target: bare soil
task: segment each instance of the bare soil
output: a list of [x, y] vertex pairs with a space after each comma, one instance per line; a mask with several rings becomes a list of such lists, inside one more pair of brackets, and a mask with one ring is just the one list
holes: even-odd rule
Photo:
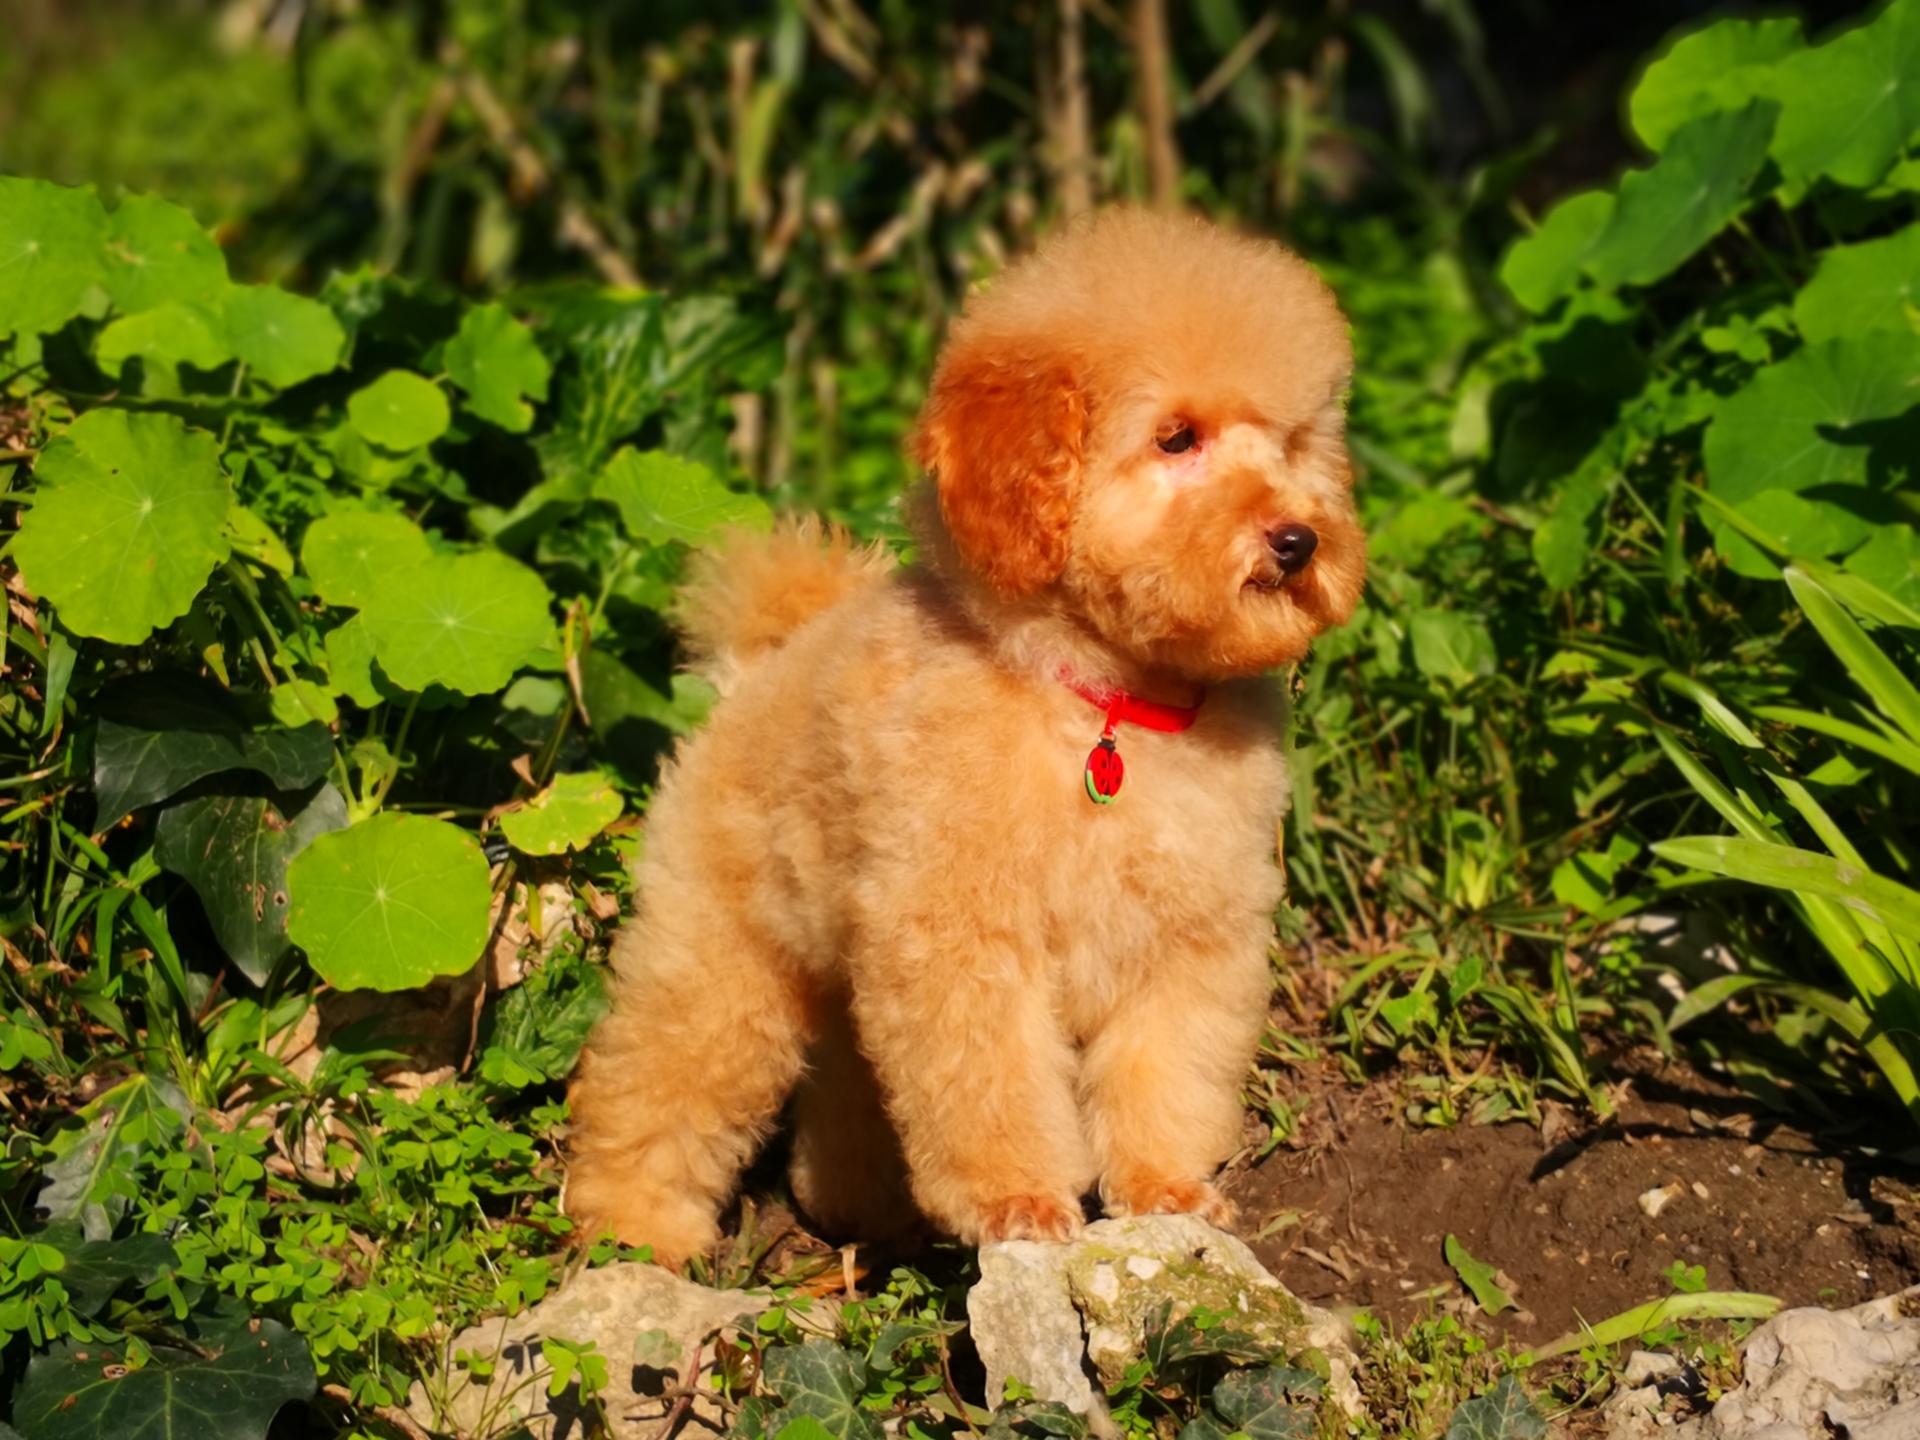
[[[1845, 1307], [1920, 1282], [1920, 1174], [1881, 1150], [1907, 1143], [1899, 1129], [1863, 1120], [1811, 1134], [1698, 1072], [1653, 1056], [1630, 1065], [1615, 1121], [1582, 1129], [1556, 1107], [1543, 1128], [1520, 1124], [1438, 1130], [1409, 1128], [1392, 1078], [1356, 1090], [1330, 1071], [1301, 1079], [1303, 1120], [1290, 1147], [1228, 1175], [1225, 1188], [1240, 1208], [1239, 1230], [1271, 1271], [1301, 1297], [1333, 1307], [1359, 1307], [1402, 1322], [1429, 1309], [1470, 1303], [1443, 1257], [1443, 1239], [1451, 1232], [1478, 1258], [1497, 1267], [1521, 1308], [1491, 1322], [1517, 1342], [1538, 1343], [1672, 1292], [1662, 1273], [1674, 1260], [1705, 1267], [1709, 1287], [1772, 1293], [1789, 1303]], [[1650, 1216], [1640, 1197], [1658, 1188], [1669, 1198]]]

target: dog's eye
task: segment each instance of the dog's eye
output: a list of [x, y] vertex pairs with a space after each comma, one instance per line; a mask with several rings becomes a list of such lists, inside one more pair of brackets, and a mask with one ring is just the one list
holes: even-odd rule
[[1190, 450], [1196, 442], [1196, 435], [1191, 425], [1184, 425], [1170, 433], [1156, 438], [1156, 444], [1161, 451], [1170, 454], [1179, 454]]

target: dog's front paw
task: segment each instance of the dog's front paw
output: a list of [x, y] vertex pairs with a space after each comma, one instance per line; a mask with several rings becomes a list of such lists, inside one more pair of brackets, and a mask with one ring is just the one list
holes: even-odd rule
[[1030, 1194], [1010, 1196], [981, 1206], [977, 1224], [978, 1244], [1007, 1240], [1066, 1241], [1076, 1236], [1083, 1227], [1084, 1219], [1079, 1203], [1058, 1197]]
[[1106, 1213], [1111, 1216], [1166, 1214], [1194, 1214], [1219, 1228], [1227, 1228], [1234, 1218], [1234, 1207], [1211, 1182], [1141, 1177], [1112, 1182], [1103, 1188]]

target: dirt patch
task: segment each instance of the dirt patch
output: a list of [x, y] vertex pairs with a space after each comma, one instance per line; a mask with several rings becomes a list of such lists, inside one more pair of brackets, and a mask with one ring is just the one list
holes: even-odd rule
[[[1773, 1293], [1790, 1303], [1849, 1306], [1920, 1281], [1920, 1178], [1872, 1148], [1900, 1138], [1856, 1123], [1848, 1133], [1809, 1134], [1685, 1066], [1644, 1063], [1623, 1088], [1617, 1121], [1543, 1142], [1543, 1132], [1522, 1124], [1420, 1131], [1405, 1126], [1391, 1081], [1356, 1091], [1330, 1075], [1302, 1083], [1308, 1099], [1296, 1146], [1227, 1177], [1227, 1189], [1241, 1210], [1240, 1232], [1274, 1273], [1300, 1296], [1327, 1305], [1358, 1305], [1401, 1321], [1464, 1293], [1441, 1254], [1448, 1232], [1503, 1273], [1523, 1310], [1493, 1322], [1518, 1341], [1539, 1342], [1671, 1292], [1661, 1274], [1674, 1260], [1705, 1267], [1710, 1287]], [[1640, 1197], [1657, 1188], [1667, 1196], [1650, 1216]]]

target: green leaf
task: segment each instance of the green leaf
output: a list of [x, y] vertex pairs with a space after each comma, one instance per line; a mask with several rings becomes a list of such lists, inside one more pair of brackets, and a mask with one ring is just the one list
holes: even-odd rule
[[337, 367], [346, 336], [333, 312], [318, 302], [269, 286], [229, 287], [224, 303], [228, 345], [257, 378], [284, 389]]
[[452, 556], [433, 556], [428, 562], [385, 578], [361, 610], [380, 666], [394, 683], [412, 692], [437, 684], [473, 696], [503, 689], [518, 668], [553, 634], [546, 585], [536, 573], [497, 551], [481, 551]]
[[1847, 577], [1872, 585], [1888, 603], [1879, 607], [1884, 621], [1920, 628], [1920, 614], [1895, 619], [1895, 607], [1903, 607], [1910, 612], [1920, 611], [1920, 531], [1905, 525], [1882, 525], [1865, 545], [1847, 556], [1844, 565]]
[[12, 334], [34, 335], [56, 331], [80, 311], [89, 290], [102, 280], [102, 252], [106, 231], [106, 216], [91, 187], [71, 188], [36, 180], [0, 176], [0, 339]]
[[1462, 1403], [1455, 1411], [1445, 1435], [1445, 1440], [1544, 1440], [1548, 1433], [1547, 1425], [1525, 1392], [1516, 1376], [1506, 1374], [1485, 1394]]
[[177, 1267], [180, 1260], [173, 1246], [161, 1234], [141, 1233], [110, 1240], [81, 1241], [77, 1230], [61, 1227], [42, 1232], [42, 1238], [58, 1243], [66, 1261], [60, 1271], [61, 1284], [69, 1293], [71, 1309], [85, 1317], [96, 1315], [124, 1286], [148, 1284]]
[[[1874, 333], [1807, 346], [1784, 361], [1768, 366], [1718, 408], [1706, 432], [1703, 449], [1711, 496], [1737, 510], [1788, 553], [1816, 558], [1867, 538], [1872, 523], [1853, 511], [1828, 502], [1839, 486], [1859, 486], [1868, 479], [1873, 434], [1855, 428], [1901, 415], [1917, 402], [1911, 377], [1920, 372], [1920, 337]], [[1724, 550], [1735, 534], [1722, 518], [1709, 514], [1708, 521]], [[1756, 573], [1771, 576], [1775, 569], [1762, 564]]]
[[371, 709], [389, 697], [374, 669], [374, 655], [371, 638], [361, 617], [356, 615], [327, 633], [324, 642], [329, 682], [335, 691], [364, 709]]
[[1599, 539], [1597, 518], [1603, 515], [1608, 491], [1605, 479], [1584, 467], [1561, 486], [1552, 510], [1532, 534], [1531, 550], [1549, 589], [1556, 593], [1570, 588], [1582, 575]]
[[1713, 112], [1740, 109], [1752, 100], [1771, 96], [1769, 85], [1776, 61], [1805, 47], [1797, 18], [1756, 20], [1722, 20], [1682, 37], [1649, 65], [1631, 94], [1629, 112], [1632, 128], [1647, 148], [1658, 152], [1684, 123]]
[[349, 420], [354, 430], [367, 440], [391, 451], [418, 450], [446, 432], [451, 418], [446, 397], [437, 385], [410, 371], [393, 370], [351, 395], [348, 404]]
[[640, 452], [625, 446], [604, 466], [595, 483], [594, 494], [618, 507], [625, 528], [631, 536], [658, 544], [676, 540], [696, 546], [710, 539], [722, 528], [737, 527], [764, 530], [771, 526], [771, 513], [761, 498], [730, 491], [706, 466], [660, 451]]
[[155, 196], [139, 195], [124, 198], [108, 218], [103, 259], [104, 285], [115, 306], [130, 316], [168, 304], [188, 305], [217, 299], [229, 282], [224, 254], [188, 210]]
[[1231, 1372], [1216, 1385], [1211, 1398], [1213, 1408], [1234, 1432], [1244, 1434], [1255, 1440], [1311, 1440], [1317, 1432], [1311, 1401], [1324, 1389], [1320, 1377], [1293, 1366], [1278, 1364], [1261, 1369]]
[[308, 529], [301, 545], [301, 561], [321, 598], [330, 605], [364, 608], [384, 586], [431, 562], [434, 554], [423, 531], [405, 516], [390, 512], [336, 511], [320, 516]]
[[1769, 1319], [1781, 1309], [1781, 1301], [1775, 1297], [1745, 1292], [1706, 1291], [1695, 1294], [1679, 1294], [1638, 1306], [1602, 1321], [1567, 1334], [1520, 1357], [1521, 1364], [1531, 1365], [1592, 1345], [1601, 1347], [1632, 1341], [1656, 1327], [1695, 1319]]
[[276, 1415], [286, 1403], [311, 1398], [318, 1382], [306, 1342], [273, 1319], [222, 1318], [193, 1327], [194, 1350], [156, 1343], [146, 1364], [131, 1369], [124, 1349], [95, 1342], [62, 1342], [32, 1359], [15, 1397], [13, 1418], [25, 1440], [167, 1440], [191, 1434], [198, 1440], [264, 1440]]
[[1611, 219], [1586, 261], [1586, 269], [1604, 286], [1652, 284], [1676, 269], [1717, 234], [1744, 207], [1749, 184], [1765, 161], [1779, 107], [1759, 100], [1738, 111], [1710, 114], [1688, 122], [1673, 135], [1651, 168], [1629, 172], [1620, 183]]
[[321, 977], [341, 989], [399, 990], [423, 985], [435, 977], [463, 972], [476, 961], [487, 939], [491, 895], [487, 862], [473, 837], [446, 822], [389, 812], [377, 815], [350, 828], [318, 836], [293, 861], [286, 874], [291, 901], [287, 931]]
[[221, 948], [254, 985], [263, 985], [287, 947], [288, 864], [318, 835], [347, 826], [347, 805], [337, 789], [324, 784], [296, 810], [280, 799], [257, 795], [210, 795], [187, 800], [163, 810], [155, 829], [155, 858], [164, 868], [187, 879], [199, 896]]
[[95, 360], [108, 375], [121, 376], [127, 358], [138, 357], [148, 362], [174, 367], [189, 365], [202, 370], [213, 370], [235, 358], [226, 338], [224, 316], [207, 305], [167, 304], [115, 320], [102, 331], [95, 348]]
[[189, 429], [172, 416], [104, 408], [86, 412], [46, 448], [35, 468], [37, 490], [11, 550], [27, 584], [58, 606], [62, 622], [74, 633], [132, 645], [186, 612], [227, 550], [224, 524], [232, 496], [213, 435]]
[[604, 966], [578, 961], [571, 964], [551, 959], [499, 998], [486, 1012], [481, 1072], [492, 1083], [506, 1083], [512, 1070], [522, 1072], [517, 1086], [564, 1078], [572, 1069], [591, 1030], [610, 1008]]
[[1654, 852], [1672, 863], [1767, 887], [1801, 894], [1826, 897], [1906, 938], [1920, 940], [1920, 893], [1864, 868], [1816, 852], [1762, 841], [1722, 836], [1678, 837], [1653, 844]]
[[501, 829], [515, 849], [530, 855], [556, 855], [585, 846], [621, 813], [623, 801], [606, 776], [595, 772], [561, 775], [520, 809], [505, 812], [500, 819]]
[[1497, 1283], [1495, 1267], [1474, 1257], [1454, 1235], [1450, 1233], [1445, 1238], [1443, 1249], [1444, 1258], [1472, 1294], [1484, 1313], [1491, 1316], [1511, 1308], [1518, 1308], [1512, 1297]]
[[1825, 588], [1799, 568], [1790, 566], [1783, 574], [1798, 604], [1853, 680], [1888, 720], [1898, 726], [1909, 742], [1920, 746], [1920, 690]]
[[251, 732], [223, 708], [189, 690], [147, 710], [154, 729], [103, 717], [95, 737], [93, 777], [97, 806], [94, 830], [104, 831], [137, 808], [167, 798], [206, 776], [234, 769], [257, 771], [282, 790], [300, 789], [318, 779], [332, 761], [332, 738], [322, 725]]
[[762, 1374], [770, 1389], [784, 1401], [781, 1419], [805, 1417], [819, 1422], [835, 1440], [882, 1440], [883, 1431], [876, 1417], [858, 1406], [865, 1369], [854, 1355], [828, 1340], [810, 1340], [800, 1345], [770, 1348], [763, 1357]]
[[1809, 344], [1884, 330], [1911, 336], [1920, 328], [1920, 302], [1915, 295], [1920, 286], [1920, 224], [1909, 224], [1887, 237], [1824, 251], [1812, 279], [1796, 294], [1793, 305], [1794, 322]]
[[1588, 258], [1611, 222], [1615, 202], [1612, 194], [1603, 190], [1572, 195], [1548, 213], [1534, 234], [1520, 239], [1509, 249], [1501, 265], [1500, 277], [1523, 306], [1540, 314], [1576, 284]]
[[1463, 686], [1495, 672], [1496, 654], [1491, 634], [1483, 622], [1456, 611], [1431, 608], [1415, 612], [1408, 624], [1414, 662], [1425, 676], [1451, 686]]
[[45, 1181], [34, 1201], [54, 1223], [77, 1220], [88, 1241], [107, 1241], [117, 1220], [126, 1213], [133, 1191], [132, 1167], [148, 1149], [176, 1135], [191, 1106], [169, 1080], [138, 1073], [104, 1091], [74, 1113], [75, 1126], [58, 1131], [47, 1141], [51, 1158], [43, 1170]]
[[1920, 4], [1914, 0], [1893, 0], [1874, 18], [1815, 47], [1787, 56], [1774, 68], [1767, 91], [1781, 101], [1783, 110], [1772, 150], [1784, 175], [1793, 182], [1824, 175], [1848, 186], [1864, 188], [1880, 180], [1903, 153], [1920, 124]]
[[293, 556], [279, 536], [269, 524], [252, 511], [237, 503], [229, 507], [226, 524], [226, 534], [232, 551], [265, 570], [272, 570], [284, 576], [291, 576], [295, 570]]
[[316, 682], [301, 678], [275, 685], [268, 693], [270, 714], [277, 723], [291, 728], [314, 722], [330, 726], [338, 719], [338, 708], [328, 690]]
[[552, 368], [527, 327], [519, 322], [503, 305], [487, 305], [469, 309], [444, 354], [448, 376], [467, 393], [466, 409], [510, 432], [524, 432], [532, 426], [533, 409], [522, 397], [545, 401]]

